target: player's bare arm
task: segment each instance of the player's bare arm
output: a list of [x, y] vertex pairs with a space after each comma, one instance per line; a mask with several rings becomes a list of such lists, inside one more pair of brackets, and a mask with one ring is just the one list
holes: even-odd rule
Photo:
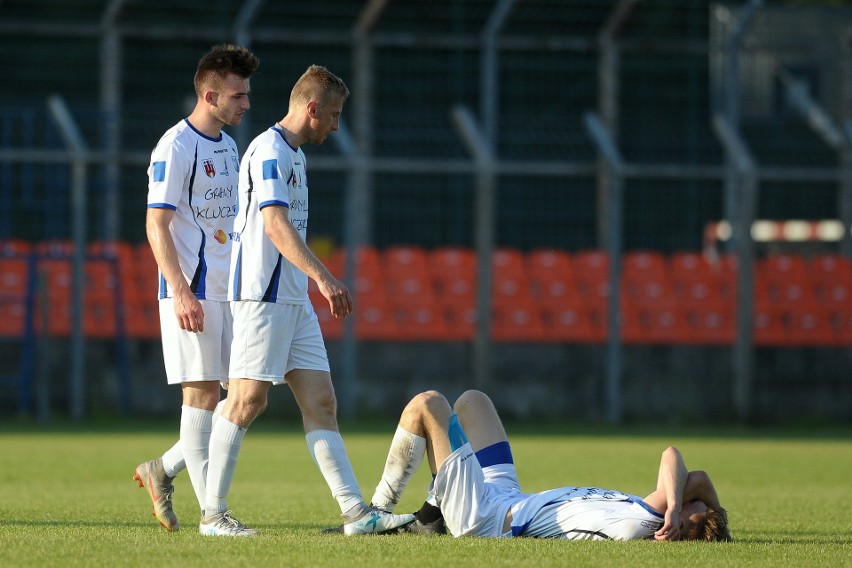
[[148, 208], [146, 218], [146, 230], [148, 239], [156, 261], [166, 281], [174, 293], [174, 304], [175, 314], [181, 329], [194, 332], [202, 332], [204, 328], [204, 314], [202, 306], [191, 290], [181, 270], [175, 245], [168, 227], [175, 213], [171, 209]]
[[680, 532], [680, 516], [688, 474], [684, 461], [679, 451], [674, 447], [669, 447], [662, 453], [659, 470], [656, 490], [645, 498], [645, 503], [657, 511], [664, 514], [664, 524], [655, 534], [655, 540], [677, 540], [681, 537]]
[[348, 289], [343, 283], [334, 277], [317, 257], [313, 253], [289, 221], [286, 207], [275, 205], [270, 205], [262, 209], [265, 231], [281, 254], [290, 262], [316, 282], [320, 291], [328, 301], [332, 314], [339, 318], [348, 316], [352, 312], [353, 302]]
[[717, 509], [721, 507], [717, 493], [713, 484], [709, 476], [705, 471], [699, 470], [689, 471], [683, 498], [684, 502], [695, 500], [701, 501], [709, 507]]

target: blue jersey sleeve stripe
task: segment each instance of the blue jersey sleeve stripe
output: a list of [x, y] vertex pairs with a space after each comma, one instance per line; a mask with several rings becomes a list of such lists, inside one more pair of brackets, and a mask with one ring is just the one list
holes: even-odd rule
[[177, 207], [171, 204], [165, 203], [150, 203], [146, 206], [149, 208], [155, 208], [166, 209], [175, 210], [178, 208]]
[[265, 207], [273, 205], [282, 206], [289, 208], [289, 203], [285, 201], [277, 200], [270, 200], [259, 203], [258, 208], [262, 209]]
[[278, 174], [277, 159], [272, 159], [270, 160], [266, 160], [262, 162], [262, 179], [266, 180], [271, 179], [278, 179]]

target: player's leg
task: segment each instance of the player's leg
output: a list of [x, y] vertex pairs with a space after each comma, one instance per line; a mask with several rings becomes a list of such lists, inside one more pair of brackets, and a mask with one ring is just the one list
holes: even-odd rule
[[490, 398], [483, 392], [476, 390], [468, 390], [457, 399], [454, 405], [454, 409], [473, 449], [477, 452], [483, 449], [508, 440], [503, 424]]
[[210, 443], [210, 463], [208, 469], [204, 514], [199, 529], [202, 534], [218, 536], [251, 536], [258, 532], [247, 527], [232, 516], [228, 510], [227, 499], [237, 465], [239, 453], [248, 427], [266, 408], [268, 390], [272, 384], [283, 382], [285, 356], [278, 355], [280, 342], [286, 352], [287, 338], [282, 339], [275, 331], [280, 326], [272, 305], [261, 302], [244, 301], [234, 303], [231, 307], [232, 317], [232, 338], [229, 365], [228, 395], [226, 401], [213, 425]]
[[[511, 453], [504, 427], [490, 398], [480, 391], [470, 390], [462, 394], [457, 400], [453, 409], [473, 450], [475, 451], [487, 481], [513, 487], [519, 487]], [[443, 515], [432, 492], [415, 514], [416, 520], [410, 527], [413, 532], [440, 533], [445, 532]]]

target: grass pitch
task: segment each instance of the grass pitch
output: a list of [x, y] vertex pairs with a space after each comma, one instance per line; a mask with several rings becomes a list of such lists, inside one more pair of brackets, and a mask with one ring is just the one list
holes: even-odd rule
[[[811, 434], [722, 432], [715, 435], [579, 432], [562, 429], [542, 432], [530, 426], [508, 428], [522, 485], [530, 492], [565, 485], [593, 485], [645, 495], [654, 488], [660, 452], [670, 443], [680, 447], [689, 468], [708, 470], [730, 515], [733, 543], [573, 542], [530, 539], [460, 539], [407, 535], [351, 538], [319, 534], [322, 528], [339, 524], [337, 506], [308, 455], [302, 433], [291, 426], [257, 425], [247, 434], [229, 501], [237, 517], [263, 532], [254, 539], [203, 538], [197, 533], [198, 507], [186, 473], [176, 479], [175, 508], [183, 526], [181, 531], [167, 534], [153, 518], [147, 494], [131, 479], [136, 464], [159, 455], [176, 440], [177, 423], [169, 431], [143, 424], [110, 428], [102, 426], [42, 429], [26, 424], [0, 425], [0, 566], [224, 566], [364, 567], [435, 566], [495, 567], [606, 566], [852, 566], [852, 437], [848, 430]], [[394, 425], [372, 431], [343, 428], [348, 451], [367, 500], [379, 478]], [[429, 477], [424, 466], [412, 482], [398, 510], [413, 511], [421, 504]]]

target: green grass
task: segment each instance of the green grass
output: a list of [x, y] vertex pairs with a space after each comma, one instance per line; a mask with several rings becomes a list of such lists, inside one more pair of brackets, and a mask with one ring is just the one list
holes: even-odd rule
[[[847, 430], [806, 435], [724, 432], [711, 436], [635, 432], [629, 435], [587, 431], [580, 434], [559, 428], [545, 435], [530, 427], [509, 429], [521, 481], [529, 492], [569, 484], [609, 487], [643, 495], [653, 490], [660, 452], [672, 442], [682, 450], [689, 468], [709, 470], [729, 515], [735, 543], [571, 542], [525, 539], [459, 539], [410, 535], [352, 538], [318, 533], [322, 528], [339, 523], [337, 507], [306, 450], [303, 435], [290, 426], [258, 425], [246, 437], [229, 502], [241, 520], [264, 531], [255, 539], [205, 539], [196, 532], [198, 513], [193, 491], [184, 473], [176, 481], [175, 506], [185, 530], [169, 534], [152, 517], [147, 494], [130, 479], [136, 463], [160, 454], [174, 439], [175, 432], [138, 425], [115, 427], [70, 427], [65, 431], [18, 424], [0, 426], [0, 566], [199, 566], [212, 563], [223, 566], [308, 566], [312, 567], [445, 566], [485, 567], [550, 566], [852, 566], [852, 438]], [[392, 425], [372, 431], [344, 428], [348, 450], [367, 499], [379, 477], [392, 430]], [[414, 511], [423, 499], [429, 475], [424, 467], [413, 481], [398, 510]]]

